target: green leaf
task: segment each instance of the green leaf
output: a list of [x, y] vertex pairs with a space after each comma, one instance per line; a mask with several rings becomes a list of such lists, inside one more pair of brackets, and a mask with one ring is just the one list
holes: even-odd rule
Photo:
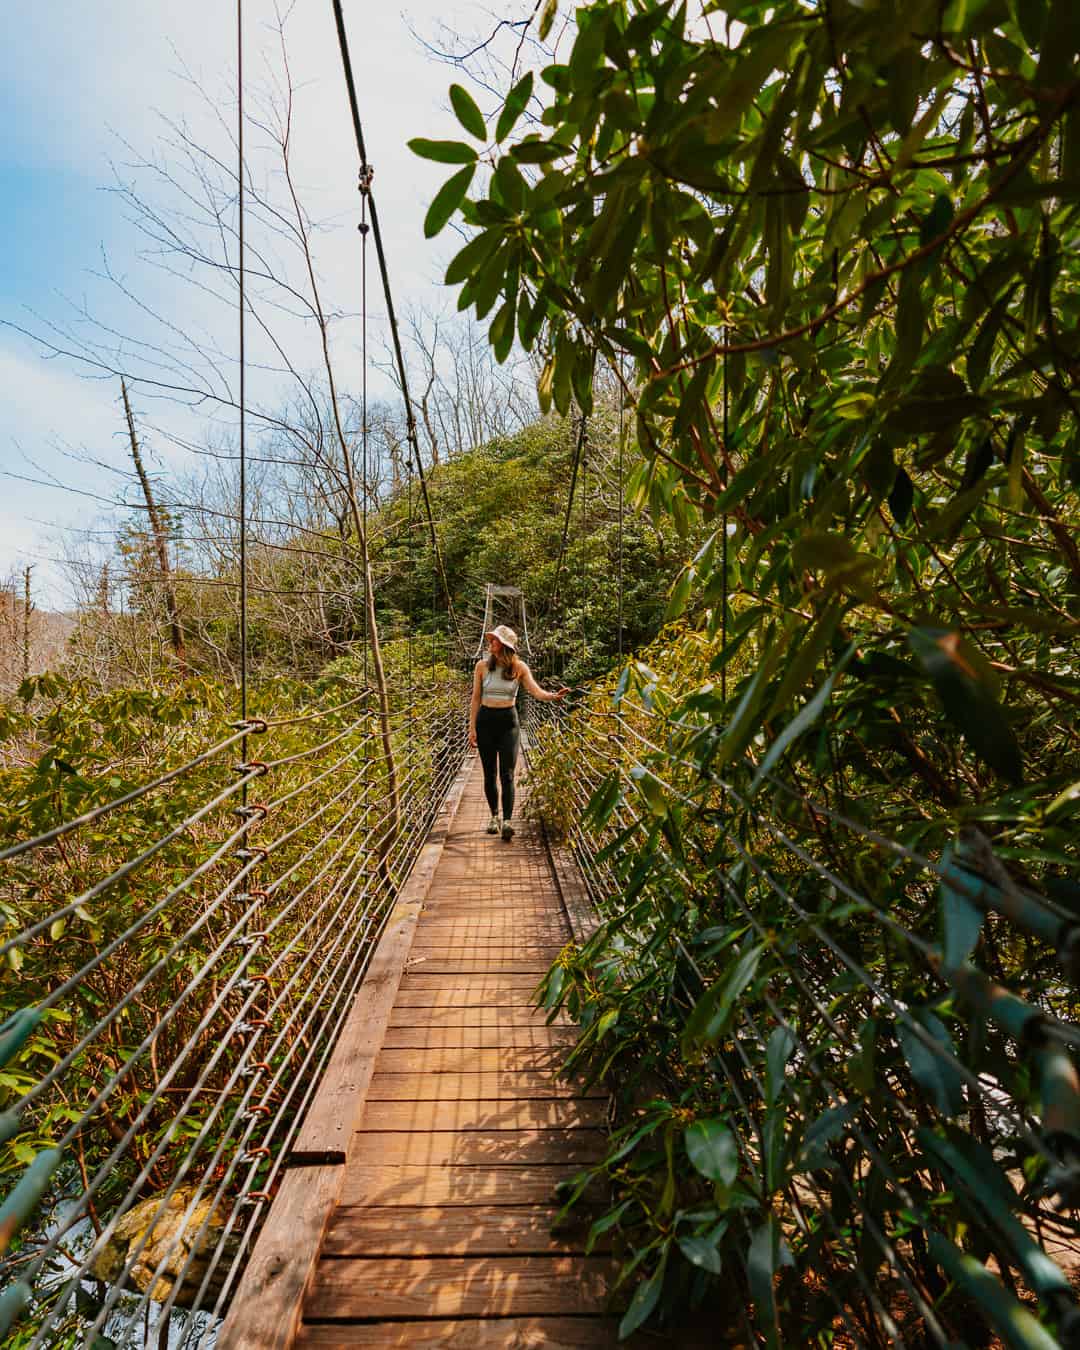
[[449, 91], [451, 103], [458, 120], [467, 132], [483, 142], [487, 140], [487, 132], [483, 116], [471, 95], [460, 85], [452, 84]]
[[704, 1238], [691, 1236], [678, 1238], [679, 1248], [688, 1261], [701, 1269], [717, 1275], [721, 1274], [723, 1268], [720, 1254], [715, 1244]]
[[941, 629], [915, 628], [909, 635], [909, 643], [926, 672], [931, 678], [944, 706], [946, 714], [959, 728], [975, 753], [1010, 782], [1020, 784], [1023, 776], [1023, 764], [1019, 743], [996, 698], [991, 674], [984, 660], [958, 632]]
[[495, 230], [489, 230], [478, 235], [467, 243], [451, 261], [446, 272], [445, 279], [446, 285], [455, 285], [464, 281], [489, 259], [495, 251], [501, 241], [501, 235]]
[[541, 14], [538, 26], [538, 35], [541, 42], [545, 41], [548, 36], [557, 13], [558, 0], [544, 0], [544, 7]]
[[[951, 846], [942, 857], [943, 874], [939, 882], [939, 894], [942, 908], [943, 930], [942, 958], [946, 971], [959, 969], [975, 949], [981, 932], [984, 916], [983, 912], [965, 892], [972, 889], [970, 875], [956, 863]], [[954, 879], [957, 884], [950, 884]]]
[[913, 1077], [940, 1113], [947, 1117], [959, 1114], [966, 1109], [963, 1081], [956, 1067], [954, 1049], [947, 1029], [934, 1014], [924, 1011], [916, 1011], [910, 1015], [928, 1037], [942, 1047], [940, 1053], [932, 1049], [906, 1021], [898, 1021], [896, 1029], [900, 1044]]
[[408, 142], [409, 148], [420, 157], [443, 163], [475, 164], [478, 153], [471, 147], [464, 143], [452, 141], [435, 141], [422, 138], [414, 138]]
[[830, 674], [813, 697], [786, 726], [770, 747], [760, 764], [751, 783], [751, 794], [757, 790], [763, 780], [793, 742], [813, 725], [821, 715], [828, 701], [835, 683], [855, 653], [856, 645], [851, 643]]
[[657, 1268], [650, 1278], [637, 1287], [629, 1306], [620, 1323], [618, 1333], [620, 1340], [628, 1337], [646, 1321], [655, 1309], [659, 1300], [666, 1268], [667, 1248]]
[[536, 137], [527, 139], [513, 146], [510, 152], [519, 163], [534, 164], [550, 163], [563, 157], [569, 153], [567, 146]]
[[443, 229], [450, 217], [462, 202], [474, 176], [475, 166], [470, 166], [461, 170], [450, 178], [439, 191], [433, 200], [424, 221], [424, 234], [426, 238], [433, 238]]
[[790, 1251], [783, 1239], [778, 1221], [771, 1215], [763, 1225], [756, 1230], [750, 1242], [746, 1260], [746, 1267], [751, 1296], [754, 1301], [756, 1318], [766, 1337], [766, 1343], [770, 1350], [778, 1350], [781, 1343], [775, 1291], [775, 1276], [782, 1266], [794, 1265]]
[[530, 71], [512, 87], [507, 96], [497, 122], [495, 140], [501, 143], [510, 132], [527, 105], [532, 94], [533, 84], [533, 73]]
[[739, 1154], [734, 1134], [724, 1123], [716, 1119], [693, 1122], [684, 1132], [684, 1141], [687, 1154], [695, 1169], [707, 1179], [727, 1187], [733, 1184], [739, 1172]]
[[1060, 1342], [1046, 1330], [1028, 1310], [1006, 1291], [984, 1264], [973, 1256], [962, 1253], [937, 1232], [928, 1231], [930, 1254], [942, 1267], [950, 1279], [966, 1292], [994, 1328], [998, 1331], [1009, 1350], [1060, 1350]]
[[793, 1032], [787, 1026], [779, 1026], [771, 1033], [767, 1044], [766, 1059], [766, 1103], [771, 1106], [778, 1100], [785, 1083], [785, 1067], [796, 1047], [796, 1040]]
[[513, 298], [505, 301], [497, 313], [489, 329], [489, 339], [496, 361], [500, 364], [505, 362], [512, 348], [515, 334], [515, 302]]
[[691, 1047], [697, 1043], [707, 1044], [715, 1041], [724, 1034], [734, 1010], [736, 1001], [753, 978], [765, 950], [765, 944], [758, 944], [744, 951], [725, 975], [702, 994], [687, 1020], [683, 1033], [684, 1044]]
[[914, 500], [914, 488], [911, 478], [902, 467], [898, 467], [895, 476], [893, 486], [888, 496], [888, 503], [894, 519], [899, 525], [905, 523], [910, 513]]

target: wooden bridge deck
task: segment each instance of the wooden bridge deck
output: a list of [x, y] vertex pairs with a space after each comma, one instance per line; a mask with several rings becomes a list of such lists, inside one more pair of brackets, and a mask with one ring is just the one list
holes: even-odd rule
[[522, 819], [511, 845], [489, 834], [478, 766], [474, 761], [464, 775], [382, 941], [293, 1157], [221, 1336], [220, 1346], [373, 1347], [588, 1347], [616, 1345], [615, 1321], [605, 1313], [611, 1261], [605, 1253], [584, 1254], [585, 1228], [552, 1236], [556, 1186], [602, 1150], [605, 1103], [599, 1094], [577, 1095], [557, 1073], [574, 1033], [567, 1025], [548, 1026], [531, 999], [535, 986], [572, 933], [552, 862], [535, 826]]

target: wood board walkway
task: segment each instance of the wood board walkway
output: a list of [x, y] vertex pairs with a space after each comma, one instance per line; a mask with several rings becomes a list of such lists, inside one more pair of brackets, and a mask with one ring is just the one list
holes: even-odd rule
[[548, 1027], [532, 1001], [535, 987], [572, 933], [555, 866], [535, 826], [522, 819], [512, 844], [484, 833], [488, 815], [475, 760], [463, 774], [396, 908], [290, 1161], [286, 1175], [218, 1342], [220, 1347], [449, 1347], [579, 1348], [616, 1345], [616, 1323], [605, 1311], [612, 1266], [605, 1251], [584, 1254], [585, 1228], [552, 1234], [557, 1185], [602, 1151], [605, 1101], [598, 1092], [577, 1094], [557, 1073], [575, 1032], [563, 1023]]

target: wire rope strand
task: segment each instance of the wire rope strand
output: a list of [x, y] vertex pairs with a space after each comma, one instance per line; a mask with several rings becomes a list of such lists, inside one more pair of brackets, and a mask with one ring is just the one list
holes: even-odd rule
[[[241, 720], [246, 722], [248, 717], [248, 605], [246, 417], [246, 323], [245, 222], [244, 145], [243, 0], [236, 1], [237, 87], [238, 278], [239, 438], [239, 482], [240, 698]], [[242, 760], [247, 761], [247, 737], [241, 743]], [[247, 787], [245, 782], [242, 795], [242, 806], [247, 807]]]
[[416, 464], [418, 479], [437, 568], [446, 598], [448, 612], [459, 646], [463, 652], [468, 650], [458, 623], [439, 542], [420, 450], [408, 379], [376, 202], [370, 190], [370, 166], [367, 157], [357, 94], [341, 0], [332, 0], [332, 4], [356, 145], [361, 167], [361, 176], [369, 176], [368, 199], [371, 229], [374, 240], [399, 381], [405, 407], [407, 440]]
[[584, 670], [587, 658], [587, 612], [586, 603], [588, 587], [588, 540], [587, 463], [588, 438], [587, 429], [582, 439], [581, 468], [581, 499], [580, 503], [581, 525], [581, 617], [582, 665]]
[[[369, 426], [368, 421], [368, 310], [367, 302], [368, 260], [367, 248], [369, 229], [367, 217], [371, 178], [370, 172], [365, 164], [360, 173], [361, 217], [359, 228], [361, 239], [361, 446], [362, 453], [361, 482], [362, 499], [361, 504], [364, 541], [368, 538]], [[369, 655], [368, 606], [363, 605], [363, 680], [367, 685]]]
[[[728, 584], [729, 578], [728, 540], [728, 515], [726, 509], [721, 518], [722, 543], [721, 549], [722, 587], [721, 614], [721, 699], [726, 705], [727, 691], [728, 610], [729, 606]], [[723, 379], [722, 427], [723, 441], [723, 453], [722, 486], [727, 489], [727, 465], [729, 454], [729, 405], [728, 328], [725, 324], [724, 331]]]
[[618, 429], [617, 564], [617, 653], [620, 666], [623, 659], [624, 629], [624, 497], [625, 493], [624, 472], [625, 418], [625, 398], [623, 356], [619, 354], [619, 424]]
[[248, 723], [245, 728], [218, 742], [196, 757], [123, 795], [33, 837], [0, 851], [0, 862], [4, 862], [38, 848], [52, 843], [84, 825], [92, 824], [110, 812], [138, 800], [155, 789], [171, 782], [203, 764], [238, 741], [242, 741], [249, 731], [260, 727], [258, 723]]

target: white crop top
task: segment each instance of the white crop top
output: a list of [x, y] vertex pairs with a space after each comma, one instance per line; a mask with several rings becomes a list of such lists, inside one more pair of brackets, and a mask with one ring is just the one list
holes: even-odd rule
[[512, 699], [516, 698], [520, 681], [516, 679], [509, 680], [505, 678], [502, 667], [497, 667], [494, 671], [486, 669], [483, 676], [482, 685], [483, 694], [493, 698]]

